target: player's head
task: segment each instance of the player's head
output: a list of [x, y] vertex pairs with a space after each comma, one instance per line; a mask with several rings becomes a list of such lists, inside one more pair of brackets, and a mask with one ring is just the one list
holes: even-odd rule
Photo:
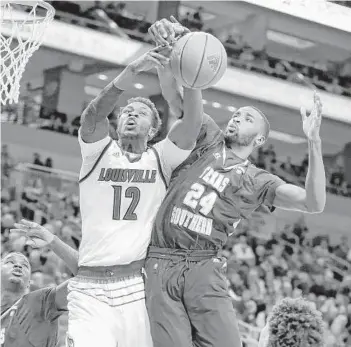
[[17, 252], [11, 252], [4, 257], [1, 261], [1, 286], [2, 290], [8, 290], [21, 292], [25, 292], [29, 288], [30, 284], [31, 268], [30, 264], [26, 256], [21, 253]]
[[122, 107], [118, 117], [118, 124], [117, 129], [118, 137], [122, 140], [128, 138], [136, 138], [147, 139], [148, 142], [157, 134], [161, 126], [161, 120], [158, 112], [154, 104], [148, 99], [140, 97], [136, 97], [128, 100], [128, 104], [123, 108]]
[[321, 313], [314, 308], [309, 302], [301, 298], [291, 299], [293, 298], [286, 298], [274, 306], [266, 326], [261, 333], [259, 344], [259, 347], [323, 347], [324, 345], [323, 322]]
[[240, 108], [234, 113], [225, 130], [225, 136], [227, 143], [238, 146], [243, 147], [249, 147], [249, 146], [253, 148], [261, 146], [265, 143], [268, 137], [270, 129], [269, 123], [265, 115], [261, 111], [256, 108], [252, 106], [246, 106]]

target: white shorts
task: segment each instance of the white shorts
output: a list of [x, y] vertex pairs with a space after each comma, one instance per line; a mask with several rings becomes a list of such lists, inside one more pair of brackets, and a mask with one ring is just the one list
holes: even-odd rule
[[112, 267], [87, 268], [80, 268], [77, 276], [70, 281], [68, 288], [69, 292], [68, 297], [68, 329], [66, 343], [66, 347], [153, 347], [148, 316], [145, 305], [145, 298], [144, 283], [139, 266], [135, 266], [134, 273], [130, 271], [137, 262], [130, 264]]

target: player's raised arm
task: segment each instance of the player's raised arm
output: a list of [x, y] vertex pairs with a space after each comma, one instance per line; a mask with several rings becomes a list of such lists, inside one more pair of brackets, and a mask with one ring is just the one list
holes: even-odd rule
[[[156, 47], [129, 64], [120, 74], [117, 78], [116, 78], [103, 89], [97, 97], [92, 100], [84, 111], [81, 117], [81, 123], [80, 136], [85, 143], [93, 143], [102, 140], [108, 136], [109, 126], [107, 116], [113, 111], [117, 104], [120, 96], [134, 79], [138, 73], [149, 70], [154, 67], [165, 65], [168, 61], [167, 53], [168, 55], [170, 53], [170, 49], [166, 50], [160, 47]], [[162, 55], [159, 51], [162, 50]]]
[[19, 223], [15, 223], [15, 229], [9, 230], [14, 233], [25, 236], [27, 239], [26, 244], [36, 248], [41, 248], [47, 246], [49, 246], [55, 254], [63, 260], [73, 275], [76, 275], [78, 270], [78, 252], [62, 241], [48, 230], [42, 226], [34, 222], [29, 221], [22, 219]]
[[[157, 67], [158, 76], [163, 96], [168, 103], [171, 113], [178, 119], [174, 124], [168, 134], [168, 139], [180, 148], [184, 150], [189, 150], [193, 149], [200, 131], [203, 119], [203, 107], [201, 90], [190, 89], [180, 86], [173, 75], [169, 64], [163, 67]], [[155, 23], [150, 27], [149, 32], [151, 36], [157, 44], [163, 44], [165, 48], [174, 40], [176, 36], [183, 35], [191, 31], [184, 27], [171, 15], [171, 21], [163, 19]]]
[[282, 184], [276, 188], [275, 197], [273, 205], [280, 208], [305, 212], [310, 213], [319, 213], [323, 211], [326, 203], [326, 184], [325, 171], [323, 162], [321, 141], [319, 132], [321, 123], [322, 111], [322, 105], [319, 97], [316, 93], [314, 96], [314, 106], [311, 113], [308, 117], [305, 110], [301, 109], [304, 133], [306, 134], [308, 141], [309, 165], [305, 185], [305, 189], [291, 184]]

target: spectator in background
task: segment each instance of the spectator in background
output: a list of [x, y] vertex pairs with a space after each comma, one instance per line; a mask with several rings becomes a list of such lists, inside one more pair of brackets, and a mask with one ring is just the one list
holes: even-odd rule
[[202, 30], [204, 24], [203, 19], [203, 7], [199, 6], [201, 7], [196, 8], [198, 9], [193, 13], [193, 16], [191, 22], [191, 26], [194, 28], [198, 30]]
[[309, 160], [308, 155], [307, 153], [301, 163], [300, 170], [300, 176], [305, 176], [307, 173], [308, 164]]
[[72, 134], [74, 136], [78, 136], [78, 130], [80, 126], [80, 116], [78, 116], [74, 118], [71, 123], [72, 129], [73, 129]]
[[36, 165], [40, 166], [44, 166], [43, 162], [42, 161], [39, 153], [34, 153], [33, 156], [33, 164]]
[[49, 168], [52, 168], [53, 166], [53, 162], [51, 157], [48, 157], [45, 162], [45, 166]]
[[252, 249], [248, 244], [247, 242], [247, 238], [245, 235], [241, 235], [240, 237], [239, 235], [239, 242], [233, 246], [233, 247], [232, 251], [235, 256], [236, 259], [240, 261], [245, 262], [249, 264], [253, 264], [255, 261], [255, 257], [254, 253]]
[[67, 115], [62, 113], [60, 113], [56, 115], [53, 126], [53, 131], [59, 132], [60, 133], [67, 134], [69, 133], [69, 129], [67, 123]]
[[349, 241], [347, 236], [343, 235], [341, 238], [341, 242], [334, 248], [333, 253], [338, 257], [342, 259], [346, 259], [350, 251]]
[[274, 147], [271, 143], [265, 151], [264, 150], [264, 155], [270, 157], [270, 158], [274, 158], [276, 157], [276, 153], [274, 149]]
[[183, 26], [188, 27], [190, 27], [191, 19], [191, 14], [188, 10], [183, 18], [181, 18], [180, 22]]
[[336, 186], [340, 188], [344, 181], [344, 177], [343, 168], [340, 166], [338, 166], [337, 170], [333, 172], [330, 179], [330, 183]]
[[14, 166], [14, 161], [12, 157], [10, 155], [8, 150], [8, 146], [5, 144], [2, 145], [1, 156], [1, 175], [4, 176], [9, 177], [10, 172]]
[[281, 164], [280, 167], [282, 169], [288, 173], [288, 174], [295, 175], [295, 169], [291, 161], [291, 157], [289, 156], [288, 156], [286, 161]]
[[265, 161], [265, 155], [264, 151], [262, 147], [259, 147], [258, 149], [258, 153], [257, 157], [256, 166], [259, 168], [264, 169], [266, 168]]
[[329, 92], [335, 94], [340, 95], [343, 93], [343, 89], [340, 85], [340, 82], [338, 77], [334, 77], [331, 83], [326, 83], [325, 85], [325, 89]]

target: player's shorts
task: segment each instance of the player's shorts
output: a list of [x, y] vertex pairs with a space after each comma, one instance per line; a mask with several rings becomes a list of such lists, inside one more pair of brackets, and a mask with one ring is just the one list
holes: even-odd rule
[[151, 331], [155, 347], [207, 347], [211, 346], [220, 347], [240, 347], [241, 343], [236, 316], [228, 290], [226, 279], [224, 274], [226, 269], [226, 260], [217, 257], [217, 251], [188, 251], [150, 247], [145, 266], [146, 274], [146, 304], [150, 319]]
[[153, 347], [150, 331], [149, 319], [145, 305], [145, 297], [144, 282], [141, 271], [145, 261], [140, 261], [125, 265], [121, 265], [110, 267], [83, 267], [79, 268], [77, 276], [70, 281], [68, 288], [69, 292], [68, 297], [68, 329], [66, 341], [66, 347], [133, 347], [138, 346]]

